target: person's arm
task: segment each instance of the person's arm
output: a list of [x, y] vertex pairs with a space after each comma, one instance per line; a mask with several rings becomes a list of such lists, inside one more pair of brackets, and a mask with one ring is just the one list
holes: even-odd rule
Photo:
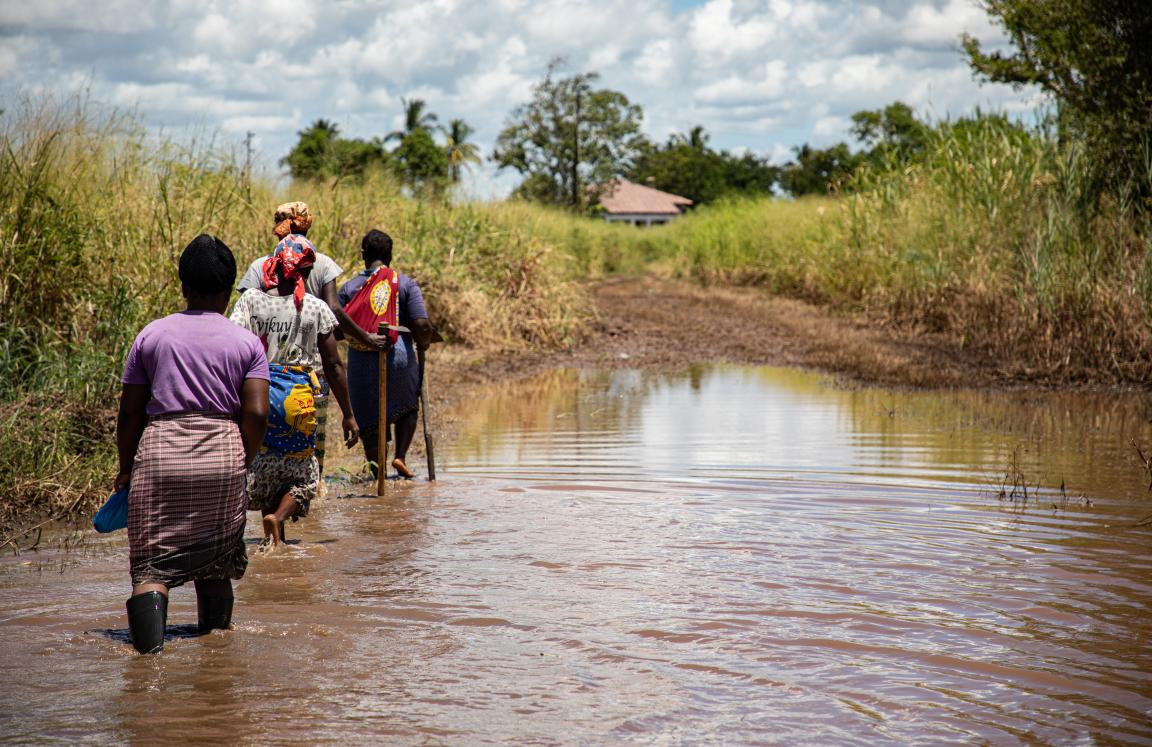
[[343, 414], [342, 427], [346, 447], [350, 447], [356, 444], [359, 439], [359, 428], [351, 408], [347, 384], [346, 369], [339, 355], [336, 340], [332, 333], [325, 333], [318, 336], [319, 348], [325, 377], [329, 384], [332, 393], [335, 397]]
[[406, 290], [401, 295], [401, 317], [407, 319], [407, 325], [412, 332], [413, 340], [418, 348], [422, 353], [426, 351], [430, 343], [433, 334], [422, 292], [417, 282], [409, 278], [406, 286], [401, 286]]
[[151, 399], [151, 386], [146, 384], [123, 384], [117, 421], [116, 438], [119, 457], [119, 471], [114, 481], [114, 490], [121, 490], [130, 480], [134, 462], [142, 435], [147, 424], [146, 406]]
[[339, 325], [339, 330], [343, 333], [344, 337], [354, 339], [367, 346], [379, 351], [389, 350], [390, 340], [389, 336], [370, 333], [362, 329], [347, 315], [340, 303], [334, 281], [330, 281], [322, 287], [321, 297], [326, 303], [335, 315]]
[[432, 327], [428, 318], [418, 318], [410, 321], [409, 326], [412, 332], [413, 340], [421, 352], [426, 351], [430, 343], [432, 336]]
[[250, 467], [262, 444], [267, 426], [269, 403], [269, 381], [261, 378], [246, 378], [241, 389], [241, 405], [239, 421], [239, 427], [245, 451], [245, 468]]

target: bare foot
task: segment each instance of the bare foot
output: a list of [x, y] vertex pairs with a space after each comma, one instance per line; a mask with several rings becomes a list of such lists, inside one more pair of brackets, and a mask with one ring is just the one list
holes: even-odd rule
[[395, 458], [391, 463], [392, 467], [397, 471], [400, 476], [410, 479], [415, 477], [414, 473], [408, 468], [403, 460], [399, 458]]
[[263, 517], [262, 523], [265, 535], [265, 542], [270, 540], [272, 547], [278, 546], [282, 541], [280, 523], [274, 514], [268, 514]]

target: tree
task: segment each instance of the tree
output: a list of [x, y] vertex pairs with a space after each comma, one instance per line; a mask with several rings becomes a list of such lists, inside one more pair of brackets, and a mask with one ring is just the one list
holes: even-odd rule
[[931, 135], [931, 127], [917, 119], [911, 107], [897, 100], [881, 110], [859, 111], [852, 115], [852, 134], [870, 150], [869, 157], [876, 161], [884, 157], [894, 157], [899, 160], [906, 161], [925, 149]]
[[664, 146], [646, 145], [630, 170], [629, 177], [637, 183], [650, 183], [659, 189], [689, 198], [696, 204], [708, 203], [728, 194], [771, 194], [780, 172], [780, 168], [751, 153], [737, 156], [725, 151], [715, 151], [706, 146], [710, 138], [702, 126], [695, 126], [688, 133], [672, 135]]
[[703, 151], [707, 149], [707, 144], [710, 139], [703, 126], [695, 125], [688, 133], [672, 135], [669, 140], [669, 144], [676, 144], [685, 145], [697, 150]]
[[326, 177], [330, 170], [331, 144], [338, 136], [339, 130], [337, 125], [324, 119], [318, 119], [308, 128], [297, 133], [300, 138], [289, 154], [280, 160], [280, 165], [288, 167], [292, 177], [302, 179]]
[[534, 87], [532, 100], [514, 110], [498, 138], [492, 157], [500, 168], [514, 168], [524, 176], [524, 181], [516, 193], [526, 198], [579, 209], [583, 206], [586, 186], [604, 183], [627, 172], [643, 143], [640, 127], [643, 111], [620, 92], [591, 87], [600, 77], [595, 73], [583, 73], [559, 80], [555, 75], [559, 63], [555, 60], [549, 67], [543, 80]]
[[423, 99], [407, 100], [401, 97], [401, 101], [405, 114], [404, 129], [391, 132], [385, 138], [385, 142], [393, 140], [400, 140], [420, 129], [429, 130], [433, 128], [438, 120], [437, 114], [425, 111], [426, 103]]
[[825, 194], [837, 191], [846, 179], [850, 177], [866, 156], [852, 153], [846, 143], [839, 143], [827, 149], [813, 149], [807, 144], [794, 148], [795, 160], [784, 166], [780, 179], [780, 185], [796, 198], [805, 194]]
[[279, 164], [288, 166], [292, 178], [309, 179], [340, 178], [360, 175], [372, 164], [386, 162], [387, 155], [380, 140], [376, 139], [369, 141], [341, 138], [336, 124], [324, 119], [318, 119], [308, 129], [298, 132], [299, 140], [290, 153], [281, 160]]
[[435, 193], [441, 191], [448, 176], [448, 158], [444, 149], [435, 142], [427, 129], [420, 126], [403, 137], [401, 142], [392, 155], [405, 182], [415, 193]]
[[782, 176], [782, 168], [769, 163], [767, 159], [748, 152], [738, 157], [725, 151], [721, 153], [724, 163], [725, 180], [729, 193], [756, 194], [771, 194]]
[[649, 146], [636, 160], [628, 175], [633, 182], [654, 186], [659, 189], [691, 199], [696, 205], [713, 201], [728, 191], [723, 160], [719, 155], [709, 150], [695, 148], [675, 134], [665, 146]]
[[1008, 54], [984, 51], [976, 39], [965, 34], [962, 44], [974, 71], [986, 80], [1011, 84], [1018, 88], [1036, 84], [1055, 98], [1059, 108], [1058, 121], [1063, 136], [1084, 140], [1090, 151], [1101, 185], [1114, 187], [1137, 179], [1146, 193], [1151, 189], [1146, 155], [1152, 139], [1152, 3], [1142, 0], [983, 0], [983, 8], [1006, 31], [1016, 50]]
[[473, 128], [461, 119], [453, 119], [444, 131], [447, 140], [446, 147], [449, 176], [452, 183], [459, 183], [462, 168], [466, 168], [470, 164], [477, 164], [481, 162], [478, 149], [475, 144], [467, 142], [468, 137], [474, 132]]

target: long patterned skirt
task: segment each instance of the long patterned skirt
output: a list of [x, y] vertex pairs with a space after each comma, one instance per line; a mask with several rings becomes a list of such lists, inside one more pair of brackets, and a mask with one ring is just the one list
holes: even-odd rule
[[186, 414], [153, 418], [145, 429], [135, 459], [130, 487], [128, 527], [132, 584], [161, 583], [171, 588], [196, 579], [241, 579], [248, 564], [243, 538], [247, 503], [243, 444], [237, 424], [226, 416]]

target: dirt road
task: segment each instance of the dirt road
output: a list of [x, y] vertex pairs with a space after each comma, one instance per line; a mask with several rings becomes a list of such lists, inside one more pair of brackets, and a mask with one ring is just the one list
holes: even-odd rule
[[954, 341], [931, 335], [885, 327], [861, 318], [840, 317], [825, 308], [747, 288], [702, 288], [648, 278], [611, 280], [591, 288], [599, 319], [589, 340], [572, 350], [552, 353], [479, 356], [460, 350], [445, 350], [436, 377], [447, 385], [462, 385], [499, 378], [516, 377], [555, 367], [613, 367], [674, 368], [705, 361], [806, 367], [844, 376], [847, 380], [890, 386], [937, 387], [1002, 385], [1012, 382], [1011, 376], [961, 349]]

